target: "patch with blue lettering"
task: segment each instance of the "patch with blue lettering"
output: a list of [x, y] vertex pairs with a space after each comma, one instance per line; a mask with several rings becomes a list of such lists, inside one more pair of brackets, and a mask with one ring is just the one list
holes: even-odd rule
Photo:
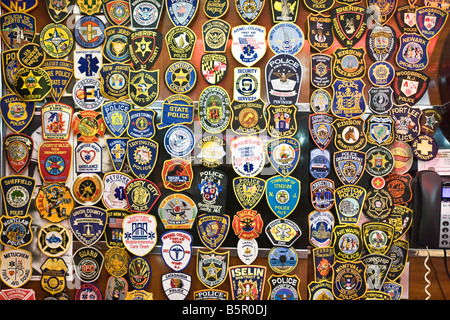
[[317, 248], [326, 247], [331, 246], [332, 231], [334, 227], [335, 221], [333, 214], [329, 211], [318, 211], [316, 210], [311, 212], [308, 216], [309, 234], [309, 240], [310, 244]]
[[194, 112], [195, 106], [191, 98], [183, 94], [176, 94], [170, 96], [164, 100], [162, 107], [161, 116], [161, 122], [157, 126], [158, 129], [162, 129], [178, 124], [189, 124], [193, 122]]
[[336, 173], [339, 178], [343, 184], [356, 184], [364, 173], [366, 165], [366, 153], [359, 151], [338, 151], [333, 154], [333, 161]]
[[12, 131], [19, 133], [26, 128], [31, 121], [34, 115], [35, 109], [35, 102], [24, 102], [21, 98], [14, 94], [9, 94], [4, 96], [0, 99], [0, 103], [1, 115], [3, 120]]
[[103, 178], [103, 185], [104, 185], [102, 197], [102, 201], [104, 205], [107, 209], [111, 209], [128, 210], [128, 205], [126, 201], [125, 192], [125, 188], [128, 183], [132, 180], [132, 177], [124, 173], [112, 171], [105, 174]]
[[121, 171], [122, 168], [124, 163], [125, 157], [127, 153], [127, 143], [129, 139], [130, 138], [124, 137], [122, 138], [106, 138], [106, 145], [109, 152], [112, 164], [116, 172], [117, 171]]
[[155, 167], [158, 156], [158, 150], [159, 146], [158, 143], [148, 138], [137, 138], [128, 140], [127, 145], [127, 157], [129, 166], [131, 171], [137, 178], [144, 179], [148, 177]]
[[165, 0], [166, 4], [167, 12], [170, 19], [174, 26], [187, 26], [191, 23], [197, 11], [199, 4], [199, 0]]
[[232, 28], [231, 33], [232, 38], [231, 51], [233, 56], [237, 61], [245, 66], [250, 67], [260, 60], [265, 54], [266, 50], [266, 45], [265, 41], [266, 35], [266, 31], [265, 27], [254, 25], [240, 25]]
[[232, 296], [232, 300], [262, 300], [262, 295], [266, 279], [266, 266], [244, 265], [242, 266], [234, 266], [228, 268], [231, 290]]
[[184, 157], [191, 154], [192, 150], [194, 149], [195, 139], [194, 135], [191, 129], [184, 125], [177, 125], [170, 128], [167, 131], [164, 137], [164, 145], [166, 150], [171, 156], [176, 157]]
[[156, 115], [156, 111], [152, 109], [145, 109], [137, 110], [136, 109], [128, 111], [128, 118], [129, 118], [127, 130], [127, 135], [133, 138], [151, 138], [155, 135], [156, 131], [155, 124]]
[[81, 206], [77, 207], [73, 210], [69, 219], [70, 226], [74, 236], [85, 246], [90, 246], [96, 243], [102, 236], [106, 227], [107, 213], [104, 209], [91, 206]]
[[129, 126], [129, 118], [128, 113], [132, 108], [132, 104], [128, 102], [124, 101], [111, 101], [104, 103], [101, 107], [101, 109], [105, 125], [114, 137], [119, 137], [123, 135]]
[[336, 117], [345, 118], [353, 118], [361, 116], [365, 113], [366, 108], [366, 104], [365, 99], [363, 92], [365, 85], [363, 81], [359, 79], [357, 80], [346, 80], [336, 79], [332, 85], [333, 91], [333, 99], [332, 104], [331, 111]]
[[297, 206], [300, 199], [301, 189], [301, 183], [297, 178], [291, 177], [274, 176], [270, 178], [266, 181], [266, 196], [267, 202], [269, 206], [272, 211], [278, 218], [283, 219], [289, 216], [294, 210]]
[[294, 23], [290, 22], [282, 22], [276, 24], [269, 30], [268, 35], [268, 43], [270, 48], [274, 54], [286, 53], [287, 54], [294, 55], [298, 54], [301, 50], [305, 41], [305, 38], [303, 32], [299, 26]]
[[6, 176], [0, 179], [0, 186], [3, 198], [4, 206], [8, 216], [17, 216], [22, 217], [26, 215], [28, 211], [36, 184], [35, 179], [26, 176], [12, 175], [10, 176]]
[[279, 139], [272, 140], [267, 143], [267, 155], [271, 164], [278, 173], [285, 177], [290, 175], [295, 169], [299, 163], [301, 150], [300, 149], [300, 144], [298, 140], [294, 138], [281, 138]]
[[411, 33], [405, 33], [399, 36], [399, 48], [396, 57], [396, 62], [399, 67], [403, 69], [414, 71], [422, 70], [426, 68], [429, 62], [428, 51], [429, 40], [425, 38], [420, 35]]
[[438, 7], [432, 6], [425, 6], [416, 9], [415, 16], [415, 23], [418, 30], [422, 36], [429, 40], [435, 37], [440, 33], [444, 26], [447, 20], [448, 16], [448, 11]]
[[157, 221], [155, 216], [145, 213], [137, 213], [126, 216], [123, 220], [122, 224], [123, 230], [123, 238], [122, 238], [125, 248], [131, 253], [136, 256], [145, 256], [153, 249], [156, 244], [157, 239]]
[[320, 148], [315, 148], [310, 151], [310, 174], [316, 179], [322, 178], [326, 178], [330, 172], [331, 163], [330, 160], [330, 152], [326, 149], [321, 150]]
[[198, 216], [197, 221], [197, 229], [200, 239], [205, 246], [209, 249], [214, 251], [222, 245], [226, 238], [231, 225], [230, 222], [230, 216], [223, 214], [203, 214]]
[[103, 62], [102, 49], [75, 49], [73, 53], [74, 65], [74, 77], [77, 79], [83, 79], [86, 77], [91, 77], [95, 78], [100, 77], [99, 72]]
[[181, 271], [185, 269], [189, 263], [191, 259], [192, 255], [192, 245], [193, 239], [192, 235], [187, 232], [179, 230], [172, 231], [168, 231], [162, 234], [161, 237], [162, 244], [161, 247], [161, 255], [165, 263], [169, 267], [174, 271]]
[[161, 194], [160, 190], [155, 183], [146, 179], [133, 179], [126, 185], [125, 190], [126, 199], [129, 207], [129, 210], [133, 213], [141, 213], [145, 214], [149, 212], [159, 198]]

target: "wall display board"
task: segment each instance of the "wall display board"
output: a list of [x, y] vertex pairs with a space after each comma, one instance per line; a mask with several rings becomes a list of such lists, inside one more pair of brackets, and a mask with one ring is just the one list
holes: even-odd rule
[[[443, 115], [425, 99], [435, 99], [436, 60], [432, 56], [441, 32], [448, 33], [448, 7], [440, 1], [420, 3], [401, 1], [267, 1], [191, 0], [27, 1], [1, 0], [2, 74], [3, 93], [0, 103], [3, 125], [0, 232], [2, 289], [0, 299], [147, 300], [243, 300], [400, 299], [403, 289], [399, 282], [408, 258], [412, 192], [411, 187], [417, 160], [433, 160], [440, 145], [433, 137]], [[308, 271], [308, 251], [315, 267]]]

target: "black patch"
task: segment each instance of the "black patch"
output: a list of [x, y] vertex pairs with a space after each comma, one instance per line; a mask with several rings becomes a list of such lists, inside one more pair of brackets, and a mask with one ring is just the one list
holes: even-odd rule
[[331, 10], [331, 15], [333, 23], [333, 27], [335, 35], [341, 44], [345, 47], [352, 47], [360, 41], [364, 35], [367, 28], [366, 8], [358, 6], [346, 5], [348, 6], [340, 6], [335, 8]]
[[417, 71], [401, 70], [397, 70], [393, 81], [391, 85], [394, 91], [397, 103], [402, 104], [407, 104], [410, 106], [414, 106], [423, 96], [426, 92], [428, 88], [430, 81], [430, 77], [422, 72]]
[[325, 16], [320, 14], [314, 15], [315, 14], [310, 14], [307, 19], [308, 27], [308, 38], [309, 42], [312, 47], [320, 52], [322, 52], [328, 49], [333, 45], [334, 39], [334, 35], [332, 29], [332, 20], [330, 16]]

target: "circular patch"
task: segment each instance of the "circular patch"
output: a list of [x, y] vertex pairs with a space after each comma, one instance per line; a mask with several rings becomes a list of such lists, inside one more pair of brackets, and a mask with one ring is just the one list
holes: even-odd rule
[[413, 161], [413, 155], [412, 150], [409, 144], [403, 141], [396, 140], [392, 144], [387, 147], [390, 150], [394, 157], [394, 167], [391, 173], [395, 173], [401, 175], [407, 173], [410, 169], [412, 165]]
[[101, 199], [103, 192], [103, 183], [101, 178], [96, 174], [89, 174], [85, 173], [77, 176], [72, 185], [72, 194], [74, 198], [79, 204], [86, 205], [93, 205], [97, 203]]
[[195, 67], [190, 62], [184, 61], [176, 61], [169, 65], [166, 70], [164, 78], [167, 88], [171, 91], [175, 93], [186, 93], [192, 90], [196, 84], [197, 78], [197, 73]]
[[377, 61], [370, 65], [368, 72], [368, 77], [371, 83], [376, 86], [387, 86], [393, 81], [395, 73], [395, 69], [389, 62], [385, 61]]
[[374, 177], [371, 181], [371, 186], [376, 189], [383, 189], [386, 184], [386, 182], [384, 178], [380, 176], [376, 176], [378, 177]]
[[366, 151], [366, 170], [370, 175], [375, 176], [384, 176], [388, 174], [393, 170], [394, 166], [394, 157], [390, 150], [383, 146], [375, 146]]
[[46, 54], [53, 58], [59, 59], [67, 56], [71, 51], [73, 47], [73, 38], [72, 34], [70, 30], [66, 25], [60, 24], [50, 23], [42, 28], [40, 35], [40, 44]]
[[171, 156], [176, 157], [184, 157], [190, 154], [194, 147], [195, 139], [194, 135], [192, 131], [189, 127], [182, 125], [177, 125], [170, 128], [166, 133], [164, 137], [164, 145], [166, 150]]
[[281, 22], [276, 24], [270, 29], [267, 37], [268, 43], [270, 48], [274, 54], [289, 54], [294, 56], [300, 52], [304, 44], [305, 40], [303, 32], [299, 26], [294, 23], [290, 22]]
[[439, 150], [439, 146], [436, 140], [431, 136], [425, 134], [421, 134], [415, 138], [411, 143], [411, 148], [414, 156], [418, 159], [424, 161], [429, 161], [435, 158]]
[[295, 249], [292, 247], [274, 247], [269, 251], [268, 258], [268, 262], [271, 269], [275, 272], [281, 274], [289, 274], [294, 270], [297, 265], [298, 261], [298, 256]]
[[316, 89], [311, 95], [310, 102], [311, 110], [315, 113], [328, 113], [331, 108], [331, 105], [332, 99], [331, 95], [327, 90], [323, 89]]
[[105, 26], [101, 19], [95, 16], [92, 16], [82, 16], [76, 23], [74, 29], [74, 36], [76, 40], [79, 45], [85, 48], [93, 48], [97, 47], [101, 45], [105, 39]]
[[101, 83], [99, 79], [87, 77], [77, 81], [73, 87], [72, 93], [75, 104], [80, 108], [84, 110], [96, 110], [104, 103], [105, 99], [101, 93], [100, 90]]
[[40, 67], [44, 62], [46, 58], [46, 54], [42, 47], [38, 44], [34, 43], [29, 43], [22, 46], [19, 50], [17, 54], [17, 59], [21, 66], [26, 68], [33, 69]]

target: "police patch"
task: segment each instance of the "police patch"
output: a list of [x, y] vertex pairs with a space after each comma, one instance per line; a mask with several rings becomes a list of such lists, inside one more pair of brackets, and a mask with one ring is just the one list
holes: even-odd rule
[[375, 0], [367, 0], [367, 5], [368, 9], [370, 7], [372, 11], [370, 15], [373, 20], [378, 24], [382, 26], [384, 26], [391, 18], [393, 14], [394, 14], [397, 7], [397, 0], [392, 0], [384, 2], [385, 1]]
[[408, 260], [409, 244], [406, 240], [399, 239], [394, 241], [391, 246], [387, 254], [392, 260], [392, 264], [389, 270], [388, 274], [387, 279], [391, 281], [394, 281], [400, 277], [404, 271]]
[[[358, 225], [348, 224], [341, 224], [335, 226], [333, 230], [333, 246], [334, 252], [336, 259], [340, 260], [349, 261], [354, 261], [360, 258], [362, 253], [363, 245], [361, 234], [361, 229]], [[334, 265], [338, 262], [336, 261]]]
[[396, 57], [396, 62], [399, 67], [403, 69], [415, 71], [422, 70], [426, 68], [428, 64], [429, 60], [428, 55], [428, 49], [429, 41], [421, 36], [416, 34], [409, 33], [405, 33], [399, 36], [399, 48]]
[[109, 131], [114, 137], [118, 137], [122, 136], [127, 129], [129, 125], [129, 120], [128, 113], [132, 108], [132, 104], [125, 101], [110, 101], [102, 104], [101, 109], [104, 122]]
[[160, 191], [156, 184], [148, 180], [144, 179], [133, 179], [126, 185], [125, 190], [126, 199], [131, 212], [134, 213], [148, 213], [153, 206], [161, 195]]
[[231, 108], [231, 123], [230, 125], [233, 132], [237, 134], [245, 134], [250, 135], [255, 134], [259, 134], [266, 130], [267, 121], [265, 111], [264, 113], [265, 104], [263, 100], [259, 98], [259, 99], [249, 102], [241, 102], [233, 100], [230, 106]]
[[10, 169], [12, 170], [14, 174], [21, 174], [27, 168], [30, 161], [34, 143], [32, 138], [28, 135], [17, 133], [11, 133], [5, 137], [4, 142], [4, 146], [6, 157], [6, 159]]
[[255, 259], [257, 258], [259, 249], [258, 244], [256, 239], [248, 239], [250, 240], [243, 239], [239, 239], [237, 245], [237, 251], [239, 259], [245, 264], [248, 265], [252, 264]]
[[14, 247], [16, 249], [29, 244], [33, 238], [33, 233], [31, 229], [31, 224], [33, 219], [30, 215], [26, 215], [21, 217], [15, 216], [4, 216], [0, 217], [0, 241], [3, 245], [8, 246]]
[[130, 18], [130, 5], [128, 1], [118, 0], [110, 0], [103, 3], [103, 12], [107, 19], [111, 25], [125, 25], [129, 24]]
[[365, 201], [367, 191], [363, 187], [356, 185], [344, 185], [337, 188], [334, 193], [335, 205], [336, 210], [338, 219], [340, 224], [357, 224]]
[[193, 19], [198, 9], [199, 1], [195, 0], [165, 0], [166, 4], [167, 11], [170, 19], [174, 26], [188, 26]]
[[333, 265], [332, 291], [334, 296], [339, 300], [353, 300], [358, 299], [364, 296], [367, 290], [366, 279], [366, 270], [367, 268], [363, 262], [344, 262], [336, 261]]
[[227, 185], [228, 177], [224, 172], [216, 169], [212, 170], [207, 169], [203, 169], [195, 173], [193, 196], [200, 212], [205, 213], [224, 214], [226, 210], [227, 188], [223, 187]]
[[330, 165], [331, 167], [330, 158], [330, 152], [326, 149], [322, 150], [318, 148], [315, 148], [310, 150], [310, 174], [316, 179], [323, 178], [327, 177], [330, 171]]
[[290, 137], [294, 136], [297, 132], [297, 123], [296, 118], [297, 112], [297, 108], [295, 105], [285, 106], [281, 105], [277, 106], [273, 105], [270, 105], [266, 107], [267, 114], [268, 112], [267, 128], [269, 135], [273, 137]]
[[397, 36], [395, 31], [392, 27], [388, 25], [380, 26], [377, 25], [370, 29], [369, 28], [366, 38], [366, 46], [368, 54], [373, 61], [387, 61], [391, 58], [395, 51], [397, 46]]
[[378, 114], [385, 113], [390, 111], [393, 105], [393, 89], [390, 87], [371, 87], [368, 92], [369, 96], [368, 106], [370, 110], [374, 113]]
[[359, 181], [363, 174], [365, 170], [366, 164], [366, 155], [364, 152], [356, 151], [338, 151], [333, 154], [333, 160], [336, 173], [340, 181], [344, 184], [355, 184]]
[[201, 163], [204, 167], [215, 168], [222, 165], [224, 162], [224, 158], [226, 154], [225, 148], [226, 144], [222, 137], [213, 135], [204, 136], [196, 145], [194, 154], [196, 163]]
[[273, 274], [268, 278], [269, 289], [268, 300], [302, 300], [299, 292], [300, 279], [295, 275], [277, 275]]
[[[204, 52], [209, 53], [224, 53], [226, 50], [231, 27], [229, 23], [223, 20], [217, 19], [210, 19], [205, 22], [202, 26], [203, 46]], [[228, 6], [228, 0], [227, 3]]]
[[61, 292], [65, 289], [66, 283], [66, 275], [68, 268], [64, 259], [60, 258], [48, 258], [41, 266], [42, 277], [41, 280], [41, 287], [46, 291], [53, 295]]
[[102, 49], [102, 53], [105, 58], [112, 63], [116, 62], [121, 63], [126, 63], [130, 60], [131, 56], [129, 46], [130, 44], [132, 31], [129, 27], [115, 25], [111, 25], [111, 26], [105, 29], [105, 41]]
[[366, 170], [370, 175], [378, 177], [382, 177], [387, 175], [393, 170], [394, 166], [394, 157], [390, 151], [386, 147], [382, 146], [376, 146], [369, 149], [366, 154], [367, 160]]
[[361, 116], [365, 113], [366, 107], [365, 96], [364, 98], [363, 92], [365, 85], [362, 80], [344, 80], [338, 79], [334, 81], [332, 86], [334, 95], [333, 96], [331, 111], [336, 117], [349, 119]]
[[375, 221], [384, 220], [389, 216], [392, 211], [394, 206], [393, 199], [391, 195], [387, 189], [381, 189], [371, 188], [367, 191], [366, 200], [363, 207], [364, 211], [364, 215], [370, 220]]
[[334, 199], [335, 185], [333, 180], [323, 178], [321, 179], [317, 179], [310, 183], [311, 203], [316, 210], [321, 211], [327, 211], [331, 209], [334, 205], [335, 200]]
[[332, 29], [332, 20], [330, 16], [325, 16], [321, 14], [311, 14], [307, 17], [308, 29], [308, 40], [311, 46], [318, 51], [321, 52], [328, 50], [333, 44], [334, 40], [334, 35]]
[[[123, 250], [124, 246], [122, 239], [123, 233], [122, 224], [125, 217], [131, 213], [127, 210], [119, 209], [107, 209], [107, 224], [105, 230], [105, 242], [108, 248], [110, 248], [105, 254], [106, 263], [105, 266], [106, 270], [112, 275], [117, 277], [122, 276], [127, 272], [125, 268], [128, 264], [129, 258], [127, 251]], [[122, 262], [116, 265], [111, 262], [115, 260]], [[109, 261], [107, 260], [110, 258], [114, 258]]]
[[414, 140], [420, 133], [420, 120], [421, 112], [420, 108], [416, 108], [405, 105], [395, 105], [390, 111], [394, 122], [395, 136], [395, 140], [403, 141], [408, 142]]
[[310, 104], [311, 110], [315, 113], [327, 113], [330, 111], [332, 103], [332, 98], [330, 94], [327, 90], [323, 89], [320, 88], [313, 91], [310, 98]]
[[140, 179], [144, 179], [148, 177], [155, 167], [158, 155], [159, 144], [151, 139], [145, 138], [135, 138], [127, 141], [127, 157], [129, 166], [133, 174]]
[[68, 27], [63, 24], [50, 23], [42, 28], [40, 32], [40, 44], [44, 51], [51, 57], [58, 59], [65, 57], [70, 53], [73, 47], [74, 41], [72, 33]]
[[192, 277], [188, 274], [183, 273], [179, 272], [175, 272], [171, 273], [167, 273], [162, 275], [161, 281], [164, 292], [166, 296], [169, 300], [184, 300], [188, 294], [191, 287]]
[[369, 67], [367, 75], [371, 83], [376, 86], [385, 86], [389, 85], [393, 81], [395, 73], [394, 67], [390, 63], [386, 61], [377, 61]]
[[367, 120], [367, 127], [366, 134], [368, 141], [368, 143], [376, 145], [390, 145], [394, 140], [394, 121], [391, 115], [370, 115]]
[[127, 151], [127, 143], [129, 139], [130, 138], [109, 138], [105, 139], [108, 152], [109, 152], [110, 158], [115, 171], [119, 171], [122, 169]]
[[397, 70], [393, 81], [391, 85], [393, 89], [395, 94], [395, 98], [398, 104], [408, 104], [409, 106], [413, 106], [418, 103], [427, 91], [430, 81], [430, 77], [423, 73], [417, 71], [403, 70]]
[[435, 37], [439, 34], [446, 22], [448, 17], [448, 11], [442, 9], [442, 7], [431, 7], [427, 6], [425, 7], [417, 8], [415, 14], [416, 25], [418, 30], [422, 36], [429, 40]]
[[366, 53], [364, 48], [336, 48], [333, 53], [334, 57], [333, 69], [333, 73], [336, 78], [349, 80], [354, 79], [359, 79], [364, 77], [366, 68], [365, 61], [365, 57]]
[[332, 56], [325, 54], [313, 54], [310, 56], [311, 66], [311, 82], [315, 87], [320, 88], [325, 88], [331, 85], [332, 78], [333, 74], [332, 71]]
[[280, 174], [285, 177], [291, 174], [295, 169], [298, 164], [300, 157], [301, 150], [300, 149], [300, 142], [294, 138], [279, 138], [268, 142], [266, 147], [267, 155], [271, 164], [276, 171]]
[[257, 205], [262, 197], [266, 186], [266, 182], [262, 179], [257, 177], [235, 177], [233, 180], [233, 187], [234, 193], [240, 205], [245, 209], [251, 209]]
[[6, 176], [0, 179], [0, 187], [2, 193], [5, 211], [8, 216], [16, 216], [21, 217], [25, 216], [28, 212], [29, 208], [36, 184], [36, 182], [33, 178], [25, 176], [20, 176], [12, 175], [10, 176]]
[[332, 124], [334, 131], [335, 146], [340, 150], [360, 150], [364, 148], [367, 144], [367, 140], [364, 129], [365, 121], [361, 118], [354, 118], [352, 119], [336, 119]]
[[24, 45], [18, 50], [17, 54], [17, 58], [21, 66], [26, 68], [33, 69], [41, 66], [44, 62], [46, 58], [46, 54], [44, 50], [40, 46], [39, 44], [33, 43], [29, 43]]
[[279, 54], [274, 56], [267, 62], [265, 70], [266, 85], [268, 100], [268, 104], [279, 105], [289, 105], [296, 104], [298, 99], [302, 80], [302, 66], [299, 60], [294, 56], [286, 54]]
[[131, 65], [123, 63], [109, 63], [107, 64], [103, 64], [99, 72], [100, 74], [101, 85], [100, 89], [103, 96], [108, 99], [116, 101], [125, 99], [129, 97], [129, 81], [131, 69]]
[[226, 0], [206, 0], [204, 3], [203, 9], [206, 16], [211, 19], [218, 18], [216, 19], [223, 17], [221, 16], [225, 15], [228, 10], [229, 6], [229, 2]]
[[255, 0], [250, 2], [248, 1], [242, 0], [238, 0], [235, 2], [236, 8], [236, 10], [240, 17], [245, 23], [250, 24], [254, 23], [258, 18], [260, 14], [261, 13], [265, 3], [265, 0]]
[[52, 88], [52, 81], [48, 73], [44, 69], [40, 68], [32, 69], [24, 68], [20, 68], [17, 73], [15, 77], [14, 84], [15, 91], [19, 97], [26, 102], [31, 101], [41, 101], [51, 92]]
[[298, 204], [300, 199], [301, 189], [301, 183], [298, 179], [291, 177], [274, 176], [270, 178], [266, 181], [266, 199], [269, 206], [272, 211], [278, 218], [282, 219], [286, 218], [294, 211]]
[[389, 270], [392, 263], [392, 259], [384, 254], [373, 253], [365, 255], [360, 260], [365, 264], [367, 268], [366, 272], [367, 284], [369, 290], [380, 290], [387, 276]]
[[169, 56], [171, 60], [191, 60], [197, 39], [196, 34], [190, 28], [183, 26], [175, 26], [168, 31], [165, 36], [165, 40], [167, 47]]
[[270, 4], [272, 19], [273, 23], [276, 24], [280, 22], [291, 22], [295, 23], [297, 21], [297, 17], [299, 9], [299, 5], [296, 1], [290, 0], [283, 2], [284, 1], [270, 0]]
[[153, 29], [157, 29], [161, 17], [164, 4], [163, 0], [136, 0], [130, 1], [131, 19], [131, 26], [136, 29], [144, 28]]

